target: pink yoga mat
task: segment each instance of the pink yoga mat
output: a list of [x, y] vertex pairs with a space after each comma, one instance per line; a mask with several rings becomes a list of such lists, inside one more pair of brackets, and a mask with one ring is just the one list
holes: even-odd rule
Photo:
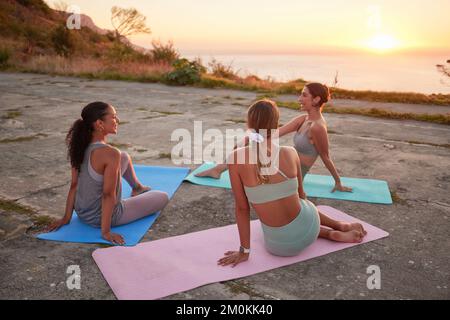
[[[94, 259], [111, 288], [118, 299], [157, 299], [188, 290], [211, 283], [239, 278], [299, 262], [360, 244], [339, 243], [323, 239], [319, 239], [295, 257], [279, 257], [269, 254], [264, 247], [262, 231], [259, 220], [253, 220], [251, 224], [251, 244], [252, 252], [249, 260], [236, 266], [235, 268], [218, 266], [217, 261], [227, 250], [236, 250], [239, 246], [239, 241], [237, 225], [231, 225], [139, 244], [134, 247], [114, 247], [94, 250], [93, 255]], [[319, 206], [320, 211], [335, 219], [352, 222], [361, 222], [368, 233], [362, 243], [368, 242], [386, 237], [389, 233], [328, 206]]]

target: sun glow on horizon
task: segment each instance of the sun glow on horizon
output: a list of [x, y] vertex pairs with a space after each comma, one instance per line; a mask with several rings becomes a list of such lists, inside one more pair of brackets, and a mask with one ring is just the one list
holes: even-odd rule
[[367, 41], [366, 46], [368, 48], [372, 51], [375, 51], [381, 53], [389, 52], [393, 50], [398, 49], [400, 45], [399, 41], [392, 36], [384, 34], [377, 34]]

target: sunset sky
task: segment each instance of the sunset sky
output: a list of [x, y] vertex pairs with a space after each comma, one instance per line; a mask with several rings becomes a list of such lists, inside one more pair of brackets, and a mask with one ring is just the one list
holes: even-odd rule
[[[450, 52], [450, 0], [380, 0], [376, 1], [358, 0], [316, 0], [312, 1], [290, 0], [271, 1], [267, 0], [196, 0], [192, 1], [178, 0], [152, 0], [148, 1], [126, 0], [75, 0], [64, 2], [70, 5], [77, 5], [82, 12], [90, 16], [99, 27], [111, 29], [110, 10], [114, 5], [126, 8], [133, 7], [137, 9], [147, 17], [147, 23], [153, 34], [132, 36], [130, 40], [139, 45], [150, 48], [152, 39], [173, 40], [177, 48], [184, 53], [212, 52], [219, 53], [268, 53], [335, 52], [358, 50], [381, 54], [403, 50], [410, 50]], [[56, 1], [45, 1], [51, 6]]]

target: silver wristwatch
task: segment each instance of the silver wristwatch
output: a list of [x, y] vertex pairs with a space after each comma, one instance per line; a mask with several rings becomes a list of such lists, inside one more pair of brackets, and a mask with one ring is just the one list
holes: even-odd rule
[[242, 246], [240, 246], [239, 251], [240, 253], [249, 254], [250, 252], [250, 248], [246, 248]]

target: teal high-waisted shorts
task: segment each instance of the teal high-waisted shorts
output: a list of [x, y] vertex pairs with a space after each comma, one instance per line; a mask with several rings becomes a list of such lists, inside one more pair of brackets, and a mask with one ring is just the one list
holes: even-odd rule
[[266, 249], [272, 254], [279, 256], [294, 256], [313, 243], [318, 237], [320, 229], [320, 218], [317, 209], [314, 204], [307, 200], [300, 199], [301, 208], [299, 213], [295, 219], [288, 224], [280, 227], [272, 227], [264, 225], [261, 221]]

